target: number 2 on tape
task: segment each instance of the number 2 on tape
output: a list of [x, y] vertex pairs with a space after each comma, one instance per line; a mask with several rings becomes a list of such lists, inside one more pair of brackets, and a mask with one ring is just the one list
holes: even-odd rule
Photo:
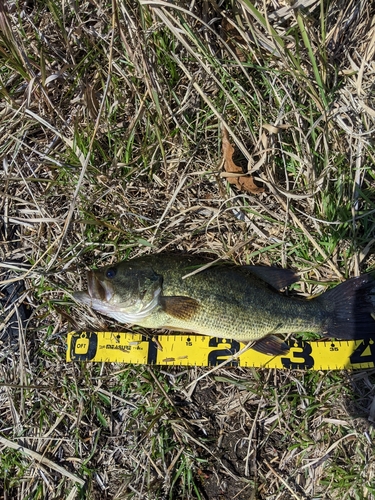
[[[232, 340], [228, 341], [216, 338], [210, 338], [209, 343], [209, 347], [217, 347], [219, 343], [228, 342], [230, 343], [230, 348], [225, 348], [212, 350], [208, 355], [208, 366], [216, 366], [218, 365], [227, 359], [232, 356], [240, 350], [240, 344], [236, 341]], [[227, 366], [235, 367], [239, 365], [238, 360], [234, 359], [227, 364]]]

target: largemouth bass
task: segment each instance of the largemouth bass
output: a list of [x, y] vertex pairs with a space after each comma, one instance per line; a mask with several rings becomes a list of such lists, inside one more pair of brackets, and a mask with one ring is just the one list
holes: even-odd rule
[[89, 306], [93, 309], [122, 323], [133, 324], [148, 328], [191, 332], [244, 342], [255, 341], [251, 348], [270, 355], [285, 353], [289, 347], [276, 335], [283, 334], [309, 332], [339, 339], [360, 339], [375, 336], [375, 280], [373, 275], [367, 274], [349, 280], [311, 300], [288, 296], [277, 291], [300, 279], [292, 271], [273, 267], [251, 266], [241, 266], [225, 263], [210, 266], [190, 276], [185, 276], [207, 264], [206, 260], [195, 256], [155, 254], [129, 260], [87, 272], [88, 290], [74, 293], [75, 300]]

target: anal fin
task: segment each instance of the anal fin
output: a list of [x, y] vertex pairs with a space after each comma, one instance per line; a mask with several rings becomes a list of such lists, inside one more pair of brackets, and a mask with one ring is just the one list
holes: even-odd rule
[[263, 354], [270, 355], [277, 355], [286, 354], [290, 350], [288, 345], [284, 341], [278, 337], [274, 335], [269, 335], [256, 341], [251, 347], [254, 350]]

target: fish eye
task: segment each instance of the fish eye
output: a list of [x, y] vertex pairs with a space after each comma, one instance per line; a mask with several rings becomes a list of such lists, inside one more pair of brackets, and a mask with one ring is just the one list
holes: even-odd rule
[[108, 268], [105, 274], [106, 278], [111, 279], [113, 279], [115, 276], [117, 272], [116, 268], [112, 267], [110, 268]]

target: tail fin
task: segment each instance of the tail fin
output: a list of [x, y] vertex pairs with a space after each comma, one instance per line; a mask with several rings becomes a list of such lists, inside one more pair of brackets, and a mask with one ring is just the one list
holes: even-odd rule
[[326, 292], [317, 299], [324, 303], [326, 310], [330, 313], [326, 326], [325, 332], [328, 336], [343, 340], [375, 338], [375, 274], [373, 273], [350, 279], [334, 288]]

